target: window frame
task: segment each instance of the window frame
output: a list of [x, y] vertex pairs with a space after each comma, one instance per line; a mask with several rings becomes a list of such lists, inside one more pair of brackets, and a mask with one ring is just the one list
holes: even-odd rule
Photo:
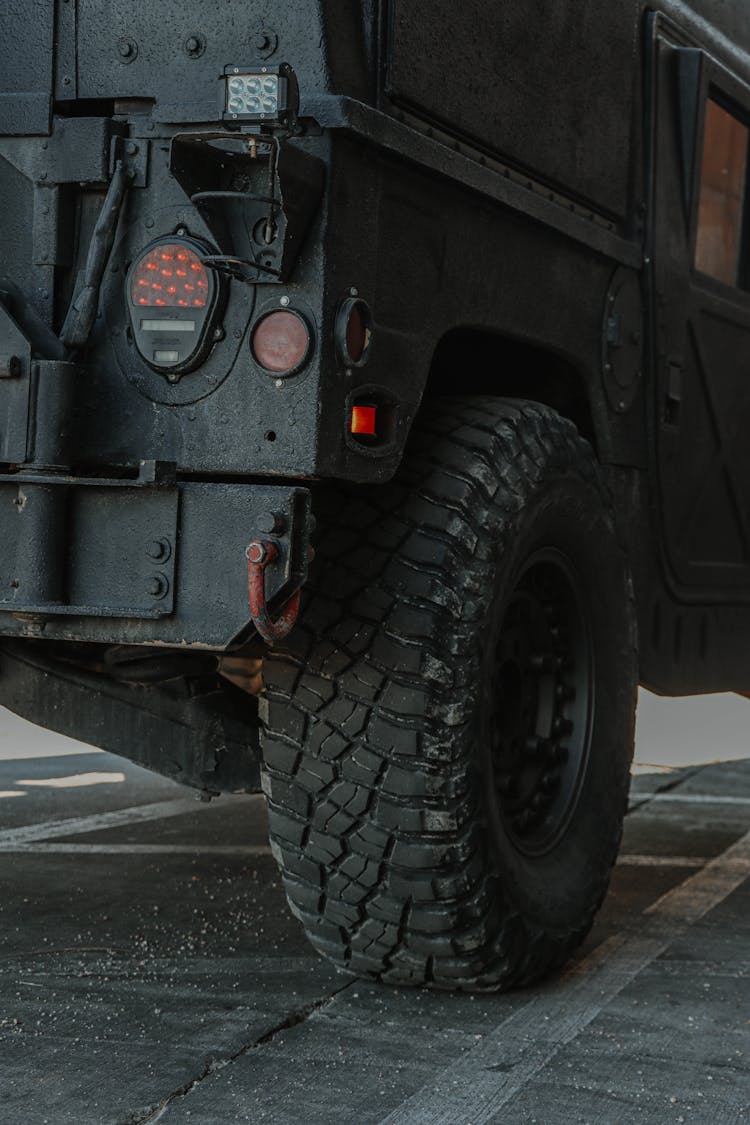
[[[750, 304], [750, 86], [707, 54], [701, 51], [701, 73], [698, 95], [698, 110], [695, 128], [692, 174], [690, 184], [689, 264], [693, 283], [706, 290], [725, 297], [732, 296], [735, 303]], [[706, 137], [707, 107], [711, 100], [741, 123], [748, 131], [748, 154], [746, 166], [745, 195], [742, 206], [742, 221], [736, 283], [730, 284], [698, 269], [696, 265], [698, 229], [702, 180], [703, 155]]]

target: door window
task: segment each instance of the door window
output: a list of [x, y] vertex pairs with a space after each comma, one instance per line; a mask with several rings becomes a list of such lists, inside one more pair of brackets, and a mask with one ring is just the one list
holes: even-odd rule
[[707, 107], [701, 179], [695, 265], [698, 270], [728, 285], [740, 285], [741, 265], [741, 251], [746, 199], [748, 156], [748, 128], [714, 100], [708, 100]]

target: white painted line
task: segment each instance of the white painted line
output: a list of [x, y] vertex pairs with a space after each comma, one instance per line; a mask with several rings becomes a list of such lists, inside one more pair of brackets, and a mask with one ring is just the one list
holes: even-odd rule
[[617, 861], [618, 866], [659, 867], [674, 867], [701, 868], [710, 862], [710, 857], [666, 856], [658, 856], [638, 854], [621, 854]]
[[[29, 842], [50, 839], [120, 827], [152, 820], [164, 819], [189, 814], [199, 817], [209, 806], [191, 798], [184, 798], [163, 801], [141, 806], [134, 806], [103, 813], [26, 825], [0, 831], [0, 850], [8, 850], [7, 845], [17, 845]], [[250, 803], [264, 800], [262, 794], [245, 794], [242, 799]]]
[[189, 814], [200, 815], [202, 807], [196, 800], [187, 798], [158, 802], [141, 806], [134, 806], [103, 813], [26, 825], [0, 831], [0, 846], [61, 837], [113, 828], [137, 823]]
[[91, 772], [60, 777], [54, 777], [35, 779], [18, 779], [15, 784], [22, 787], [76, 788], [104, 784], [125, 783], [125, 774], [121, 772], [107, 771], [99, 772]]
[[630, 800], [634, 804], [639, 804], [643, 801], [673, 801], [678, 804], [745, 804], [750, 805], [750, 796], [713, 796], [709, 793], [633, 793]]
[[458, 1122], [478, 1125], [495, 1120], [514, 1120], [513, 1115], [498, 1117], [501, 1110], [570, 1042], [575, 1039], [638, 974], [663, 953], [676, 938], [725, 899], [750, 876], [750, 831], [729, 849], [654, 903], [643, 915], [643, 924], [635, 935], [618, 934], [493, 1029], [483, 1039], [381, 1121], [380, 1125], [452, 1125]]
[[28, 795], [26, 792], [17, 790], [0, 790], [0, 799], [3, 799], [19, 797], [23, 797]]
[[70, 854], [93, 855], [185, 855], [198, 857], [205, 856], [234, 856], [239, 857], [272, 855], [270, 847], [261, 845], [247, 845], [228, 846], [214, 845], [142, 844], [124, 843], [120, 844], [76, 843], [62, 841], [53, 843], [33, 842], [25, 844], [0, 844], [0, 853], [25, 854], [42, 854], [63, 855]]
[[[68, 746], [63, 736], [55, 736], [50, 732], [28, 725], [36, 735], [49, 736], [49, 746], [43, 741], [39, 743], [20, 743], [14, 742], [11, 747], [6, 744], [2, 731], [0, 729], [0, 762], [10, 762], [36, 760], [55, 758], [105, 754], [106, 752], [93, 747], [83, 745], [70, 740]], [[29, 738], [24, 730], [23, 737]], [[58, 737], [61, 745], [56, 744]]]

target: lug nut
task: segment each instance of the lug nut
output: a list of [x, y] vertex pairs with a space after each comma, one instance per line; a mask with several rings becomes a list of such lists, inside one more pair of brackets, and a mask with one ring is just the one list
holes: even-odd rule
[[560, 779], [558, 774], [549, 772], [543, 775], [541, 779], [540, 785], [543, 790], [548, 793], [552, 793], [559, 787]]
[[548, 754], [551, 747], [549, 740], [537, 736], [533, 736], [526, 740], [525, 749], [528, 755], [535, 757]]
[[555, 690], [556, 697], [558, 701], [567, 702], [572, 702], [576, 697], [576, 689], [571, 685], [562, 683], [558, 683]]
[[571, 720], [561, 716], [555, 718], [553, 725], [553, 732], [555, 736], [564, 736], [570, 734], [573, 730], [574, 723]]

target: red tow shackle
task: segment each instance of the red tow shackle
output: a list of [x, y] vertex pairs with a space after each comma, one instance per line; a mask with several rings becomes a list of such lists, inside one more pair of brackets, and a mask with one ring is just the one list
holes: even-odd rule
[[301, 591], [297, 590], [286, 604], [276, 621], [272, 621], [267, 608], [264, 570], [278, 558], [279, 552], [277, 545], [271, 541], [255, 540], [248, 545], [245, 552], [248, 564], [248, 581], [250, 616], [260, 636], [270, 644], [286, 637], [294, 626], [299, 612]]

